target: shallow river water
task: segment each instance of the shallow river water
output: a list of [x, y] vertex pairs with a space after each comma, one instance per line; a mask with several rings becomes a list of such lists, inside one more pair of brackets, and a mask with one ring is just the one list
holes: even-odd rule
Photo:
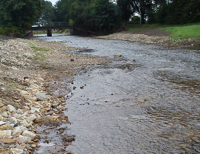
[[83, 50], [77, 51], [73, 51], [73, 53], [103, 56], [107, 56], [111, 58], [112, 62], [106, 65], [88, 66], [79, 69], [81, 70], [79, 74], [74, 77], [74, 83], [70, 86], [77, 88], [72, 91], [73, 95], [67, 99], [67, 102], [65, 114], [68, 116], [71, 123], [63, 126], [68, 127], [68, 133], [75, 136], [75, 141], [65, 150], [78, 154], [122, 154], [145, 153], [200, 153], [200, 51], [181, 49], [169, 49], [161, 46], [147, 45], [135, 42], [122, 41], [118, 40], [107, 40], [84, 37], [61, 35], [55, 35], [52, 37], [37, 37], [46, 41], [67, 41], [63, 44], [70, 46], [83, 48]]

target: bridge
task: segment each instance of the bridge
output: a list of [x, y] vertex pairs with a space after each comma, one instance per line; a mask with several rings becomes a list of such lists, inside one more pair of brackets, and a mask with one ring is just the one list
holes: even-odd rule
[[50, 23], [42, 25], [37, 25], [33, 26], [30, 28], [31, 32], [31, 33], [25, 35], [28, 35], [29, 38], [31, 34], [31, 38], [33, 36], [32, 31], [42, 31], [47, 30], [47, 36], [51, 37], [52, 35], [52, 29], [70, 29], [70, 34], [73, 35], [89, 36], [93, 35], [97, 35], [98, 34], [88, 31], [84, 30], [80, 28], [74, 27], [73, 23], [69, 22], [50, 22]]
[[73, 33], [73, 29], [76, 29], [73, 27], [73, 23], [63, 22], [52, 22], [42, 25], [32, 26], [31, 29], [33, 31], [42, 31], [47, 30], [47, 36], [51, 37], [52, 35], [52, 29], [70, 29], [70, 33]]

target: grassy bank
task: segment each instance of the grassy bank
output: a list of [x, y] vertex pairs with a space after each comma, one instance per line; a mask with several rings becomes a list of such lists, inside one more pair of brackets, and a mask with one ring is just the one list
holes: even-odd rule
[[174, 38], [177, 39], [182, 39], [195, 38], [199, 40], [200, 40], [200, 23], [198, 24], [176, 25], [160, 25], [156, 24], [152, 25], [145, 24], [147, 25], [128, 25], [128, 30], [134, 30], [147, 29], [151, 29], [155, 28], [164, 29], [170, 32], [172, 32], [173, 33], [169, 36]]
[[195, 38], [199, 40], [200, 40], [200, 24], [195, 24], [193, 25], [188, 25], [176, 26], [166, 27], [163, 29], [167, 29], [165, 30], [172, 32], [172, 34], [170, 36], [174, 38], [185, 39], [191, 38]]

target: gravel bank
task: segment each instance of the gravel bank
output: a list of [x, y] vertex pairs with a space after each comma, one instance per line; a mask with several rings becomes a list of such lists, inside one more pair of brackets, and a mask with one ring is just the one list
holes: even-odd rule
[[169, 38], [170, 33], [165, 31], [166, 30], [152, 29], [144, 29], [146, 30], [141, 30], [125, 31], [108, 35], [104, 36], [99, 36], [95, 38], [106, 39], [115, 39], [128, 41], [139, 42], [143, 43], [150, 44], [162, 45], [170, 47], [181, 47], [193, 49], [200, 49], [200, 41], [196, 39], [191, 38], [185, 39], [174, 39], [170, 37]]
[[85, 65], [96, 65], [109, 62], [106, 58], [94, 57], [86, 57], [74, 54], [69, 54], [65, 51], [78, 50], [75, 48], [67, 47], [62, 45], [61, 42], [52, 42], [48, 43], [37, 40], [14, 39], [4, 40], [6, 39], [0, 41], [0, 112], [0, 153], [8, 154], [9, 153], [17, 154], [32, 153], [38, 147], [38, 143], [40, 136], [35, 130], [35, 126], [50, 123], [56, 124], [61, 123], [68, 123], [68, 117], [64, 116], [63, 112], [66, 104], [64, 96], [70, 92], [68, 85], [73, 79], [73, 75], [77, 73], [76, 68]]

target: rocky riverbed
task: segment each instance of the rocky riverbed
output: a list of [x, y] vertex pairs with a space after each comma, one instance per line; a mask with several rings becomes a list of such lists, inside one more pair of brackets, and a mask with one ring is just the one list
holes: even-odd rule
[[73, 48], [62, 45], [62, 42], [43, 42], [39, 40], [15, 39], [10, 39], [8, 40], [0, 40], [0, 115], [0, 153], [8, 154], [9, 153], [15, 154], [34, 153], [34, 150], [39, 146], [38, 142], [40, 139], [41, 131], [39, 135], [35, 128], [39, 125], [51, 125], [55, 126], [61, 123], [69, 123], [68, 118], [63, 113], [65, 104], [65, 97], [70, 91], [67, 84], [72, 83], [73, 75], [77, 73], [77, 68], [86, 65], [96, 65], [109, 62], [105, 57], [101, 58], [96, 56], [84, 56], [67, 53], [67, 51], [73, 50], [77, 50], [77, 48]]
[[[8, 40], [0, 40], [0, 120], [0, 153], [11, 153], [16, 154], [33, 153], [40, 146], [39, 142], [45, 134], [51, 133], [51, 129], [47, 131], [46, 127], [56, 127], [63, 123], [70, 123], [64, 113], [66, 103], [65, 96], [70, 93], [71, 89], [69, 87], [73, 82], [73, 76], [81, 70], [76, 68], [88, 65], [98, 65], [108, 63], [110, 62], [109, 58], [96, 56], [80, 55], [68, 52], [69, 51], [80, 49], [62, 45], [63, 42], [43, 42], [39, 40], [15, 39], [10, 39]], [[184, 47], [197, 48], [200, 46], [200, 42], [196, 39], [178, 40], [173, 40], [168, 36], [151, 36], [144, 34], [134, 34], [131, 32], [122, 32], [96, 38], [125, 40], [150, 44], [156, 44], [170, 46], [180, 46]], [[64, 149], [73, 141], [73, 136], [68, 136], [65, 130], [59, 129], [58, 135], [60, 135], [63, 142], [57, 145], [55, 153], [60, 153], [59, 148]], [[48, 144], [48, 140], [44, 141]]]

